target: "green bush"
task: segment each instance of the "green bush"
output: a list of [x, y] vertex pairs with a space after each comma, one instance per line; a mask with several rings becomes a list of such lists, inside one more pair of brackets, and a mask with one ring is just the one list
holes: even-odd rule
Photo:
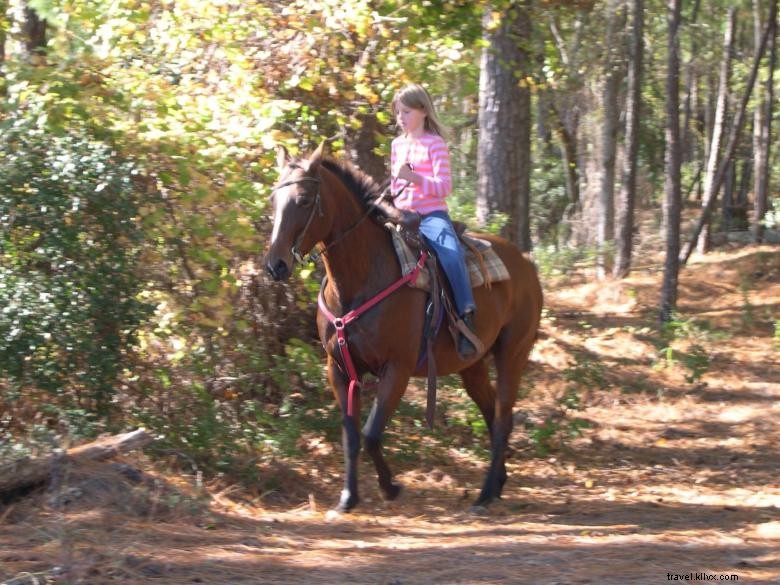
[[[193, 376], [193, 380], [178, 382], [169, 402], [163, 406], [153, 400], [132, 407], [130, 416], [136, 423], [147, 427], [160, 436], [152, 451], [162, 454], [170, 453], [177, 454], [199, 470], [229, 474], [231, 478], [249, 483], [256, 482], [258, 470], [257, 462], [298, 455], [300, 451], [299, 442], [304, 434], [311, 433], [333, 442], [338, 440], [341, 420], [331, 393], [326, 389], [327, 385], [320, 349], [294, 338], [285, 346], [283, 355], [259, 356], [242, 375], [231, 377], [226, 386], [206, 385], [202, 376]], [[197, 364], [190, 364], [181, 372], [157, 372], [158, 384], [171, 388], [171, 381], [197, 369]], [[160, 388], [149, 391], [150, 396], [161, 395]]]
[[16, 388], [35, 388], [48, 391], [63, 408], [79, 407], [105, 415], [109, 411], [126, 349], [134, 343], [136, 329], [148, 313], [148, 307], [136, 298], [141, 284], [137, 274], [142, 233], [137, 224], [139, 203], [133, 185], [136, 166], [118, 155], [109, 143], [96, 137], [84, 124], [71, 123], [67, 130], [48, 126], [44, 113], [33, 104], [17, 108], [0, 123], [0, 362], [1, 382]]
[[595, 388], [606, 389], [609, 385], [603, 365], [591, 359], [585, 354], [576, 354], [574, 363], [563, 370], [563, 376], [567, 383], [564, 391], [556, 400], [554, 408], [540, 424], [529, 421], [525, 424], [530, 441], [539, 457], [543, 457], [553, 450], [566, 445], [567, 440], [579, 437], [590, 425], [589, 421], [574, 415], [584, 408], [582, 394]]
[[[662, 365], [673, 367], [677, 361], [686, 369], [685, 380], [692, 384], [700, 381], [704, 374], [709, 370], [710, 360], [710, 355], [705, 346], [715, 335], [710, 330], [709, 323], [684, 318], [677, 315], [670, 321], [665, 323], [661, 332], [661, 347]], [[682, 351], [678, 348], [681, 343], [687, 346], [687, 351]]]

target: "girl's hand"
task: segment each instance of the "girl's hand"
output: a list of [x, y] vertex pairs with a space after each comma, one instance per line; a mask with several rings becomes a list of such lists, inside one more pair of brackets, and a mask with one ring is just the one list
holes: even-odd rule
[[411, 182], [416, 184], [419, 178], [418, 174], [413, 172], [411, 165], [407, 163], [407, 164], [402, 165], [398, 173], [397, 178], [403, 180]]

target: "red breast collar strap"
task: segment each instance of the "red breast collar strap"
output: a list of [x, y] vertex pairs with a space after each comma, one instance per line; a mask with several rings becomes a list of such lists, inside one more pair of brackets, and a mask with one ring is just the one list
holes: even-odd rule
[[414, 282], [424, 266], [427, 256], [427, 252], [423, 250], [413, 270], [355, 309], [350, 311], [342, 317], [336, 317], [328, 308], [325, 302], [323, 291], [325, 287], [321, 288], [318, 298], [318, 306], [321, 312], [336, 329], [337, 341], [338, 345], [349, 381], [347, 401], [347, 416], [354, 416], [354, 391], [361, 384], [358, 375], [349, 351], [347, 336], [345, 330], [346, 326], [407, 283]]

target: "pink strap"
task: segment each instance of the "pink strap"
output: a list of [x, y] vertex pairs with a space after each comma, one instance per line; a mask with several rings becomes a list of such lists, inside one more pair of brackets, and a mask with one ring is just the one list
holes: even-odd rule
[[324, 287], [321, 288], [318, 298], [318, 306], [329, 322], [335, 326], [338, 344], [350, 382], [348, 387], [347, 408], [347, 415], [352, 416], [354, 412], [354, 390], [360, 384], [356, 370], [349, 351], [345, 327], [364, 313], [407, 283], [415, 281], [427, 258], [427, 251], [422, 251], [417, 263], [412, 271], [358, 307], [340, 318], [335, 316], [328, 308], [325, 302], [323, 293]]

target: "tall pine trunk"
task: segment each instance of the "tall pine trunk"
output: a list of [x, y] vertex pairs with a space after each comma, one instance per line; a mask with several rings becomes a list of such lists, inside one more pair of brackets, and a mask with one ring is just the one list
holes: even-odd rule
[[[776, 16], [768, 21], [770, 41], [768, 70], [766, 83], [762, 98], [755, 110], [754, 125], [754, 198], [753, 239], [755, 243], [762, 243], [764, 234], [763, 220], [768, 208], [769, 179], [770, 175], [768, 162], [770, 157], [771, 131], [774, 95], [774, 71], [776, 63], [776, 44], [777, 22]], [[756, 47], [760, 45], [761, 22], [759, 0], [754, 0]], [[770, 18], [772, 13], [775, 9], [770, 11]]]
[[[728, 99], [731, 65], [731, 57], [733, 52], [734, 34], [736, 23], [736, 8], [733, 7], [729, 9], [723, 47], [723, 56], [721, 64], [715, 118], [704, 180], [704, 193], [702, 203], [703, 207], [712, 206], [711, 202], [717, 195], [714, 186], [725, 128], [726, 107]], [[701, 253], [705, 253], [709, 250], [710, 230], [709, 221], [704, 226], [699, 236], [697, 250]]]
[[601, 181], [598, 200], [597, 227], [596, 241], [598, 250], [597, 261], [597, 276], [604, 279], [607, 269], [607, 246], [614, 237], [615, 199], [614, 195], [615, 185], [615, 173], [617, 149], [617, 139], [620, 115], [618, 101], [618, 96], [622, 70], [619, 46], [619, 4], [617, 0], [609, 0], [607, 8], [607, 23], [604, 74], [601, 99], [603, 112], [601, 163]]
[[629, 51], [630, 60], [628, 72], [628, 91], [626, 101], [625, 140], [625, 158], [623, 163], [621, 187], [616, 214], [616, 257], [613, 272], [614, 276], [620, 278], [627, 276], [630, 270], [633, 243], [634, 221], [634, 213], [636, 197], [636, 182], [638, 159], [639, 135], [639, 119], [641, 108], [641, 88], [643, 61], [644, 0], [632, 0], [629, 4], [631, 24]]
[[679, 32], [681, 17], [681, 0], [667, 0], [668, 44], [666, 87], [665, 174], [665, 194], [663, 210], [666, 228], [666, 254], [660, 306], [660, 320], [665, 323], [671, 320], [676, 309], [678, 288], [681, 208], [681, 161], [679, 111]]
[[0, 0], [0, 98], [6, 95], [5, 63], [6, 57], [5, 53], [6, 35], [6, 29], [7, 25], [6, 20], [6, 14], [8, 7], [8, 0]]
[[521, 81], [530, 69], [530, 24], [528, 0], [520, 0], [511, 4], [502, 15], [500, 22], [494, 22], [493, 11], [487, 6], [483, 19], [483, 37], [487, 45], [482, 51], [479, 94], [479, 137], [477, 163], [478, 180], [477, 219], [483, 226], [492, 214], [499, 212], [507, 214], [509, 220], [502, 233], [524, 250], [530, 250], [530, 172], [531, 154], [530, 150], [531, 112], [530, 88]]
[[[694, 154], [694, 142], [691, 130], [691, 120], [696, 101], [696, 86], [698, 82], [694, 64], [697, 57], [697, 38], [693, 36], [690, 46], [690, 56], [685, 67], [685, 96], [683, 100], [683, 122], [681, 126], [681, 146], [683, 159], [687, 161], [693, 159]], [[689, 24], [694, 25], [697, 20], [701, 3], [701, 0], [695, 0], [690, 19]]]

